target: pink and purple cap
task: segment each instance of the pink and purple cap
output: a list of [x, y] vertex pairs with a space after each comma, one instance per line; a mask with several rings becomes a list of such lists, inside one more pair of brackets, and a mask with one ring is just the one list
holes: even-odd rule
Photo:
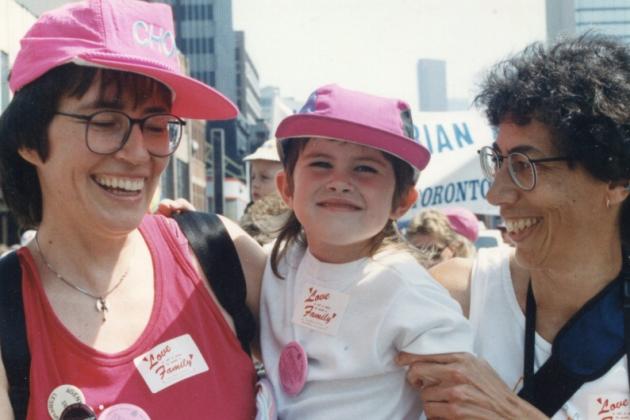
[[474, 243], [478, 237], [479, 229], [479, 222], [475, 214], [466, 208], [458, 207], [444, 208], [442, 211], [446, 216], [453, 230], [459, 234], [465, 237]]
[[401, 100], [386, 98], [346, 89], [334, 84], [330, 84], [319, 88], [311, 94], [306, 103], [298, 113], [285, 118], [279, 125], [276, 131], [281, 159], [284, 159], [282, 146], [288, 139], [319, 137], [355, 143], [375, 148], [400, 158], [418, 171], [424, 170], [430, 159], [430, 152], [414, 138], [414, 130], [409, 105]]
[[214, 120], [231, 119], [237, 117], [238, 111], [232, 102], [213, 88], [184, 74], [179, 61], [179, 52], [176, 46], [171, 7], [165, 4], [152, 3], [136, 0], [89, 0], [76, 3], [71, 3], [43, 14], [30, 29], [21, 41], [21, 48], [16, 57], [9, 80], [10, 87], [15, 93], [53, 68], [69, 63], [138, 73], [152, 78], [166, 85], [173, 93], [172, 113], [182, 117]]

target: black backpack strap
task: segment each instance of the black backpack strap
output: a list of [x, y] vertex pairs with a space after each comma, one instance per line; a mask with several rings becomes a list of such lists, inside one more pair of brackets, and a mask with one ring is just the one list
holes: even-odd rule
[[551, 355], [543, 365], [533, 374], [535, 319], [536, 306], [530, 283], [526, 308], [524, 375], [524, 385], [519, 393], [520, 397], [528, 401], [549, 417], [553, 417], [584, 383], [598, 379], [611, 369], [630, 349], [629, 337], [630, 327], [630, 256], [625, 248], [622, 253], [624, 259], [619, 276], [592, 298], [560, 329], [553, 342]]
[[630, 278], [626, 278], [624, 281], [624, 295], [623, 302], [624, 324], [624, 337], [626, 360], [628, 365], [627, 369], [628, 377], [628, 382], [630, 386]]
[[25, 419], [29, 396], [29, 386], [30, 356], [26, 333], [26, 328], [22, 294], [21, 269], [17, 253], [13, 251], [0, 259], [0, 343], [2, 358], [9, 384], [9, 396], [16, 420]]
[[244, 351], [250, 355], [250, 345], [256, 333], [256, 324], [255, 319], [246, 304], [246, 296], [247, 292], [245, 280], [240, 261], [234, 244], [220, 218], [214, 214], [198, 212], [186, 212], [173, 216], [180, 228], [187, 238], [209, 282], [211, 288], [222, 306], [233, 319], [238, 339]]

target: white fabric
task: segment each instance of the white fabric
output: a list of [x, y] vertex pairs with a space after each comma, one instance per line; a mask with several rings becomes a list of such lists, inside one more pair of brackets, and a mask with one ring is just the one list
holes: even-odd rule
[[[487, 360], [509, 387], [515, 387], [522, 377], [523, 369], [525, 317], [517, 301], [509, 269], [510, 248], [486, 248], [479, 250], [473, 269], [471, 279], [471, 293], [470, 318], [475, 334], [475, 351], [477, 355]], [[626, 357], [622, 357], [607, 374], [593, 382], [584, 384], [561, 410], [553, 416], [553, 420], [571, 418], [575, 420], [580, 419], [630, 418], [629, 392]], [[551, 344], [536, 334], [535, 345], [535, 367], [536, 371], [547, 359], [551, 352]]]
[[[446, 289], [433, 280], [414, 258], [404, 252], [387, 252], [345, 264], [328, 264], [320, 262], [309, 252], [294, 245], [280, 264], [280, 272], [285, 278], [280, 280], [272, 273], [269, 262], [264, 275], [261, 300], [261, 336], [263, 360], [277, 398], [279, 418], [307, 420], [316, 419], [417, 419], [421, 411], [421, 404], [416, 392], [407, 384], [404, 369], [395, 365], [394, 360], [399, 351], [421, 354], [428, 354], [472, 350], [472, 331], [459, 306], [449, 295]], [[313, 284], [349, 295], [349, 300], [338, 331], [334, 336], [292, 323], [294, 300], [303, 284]], [[306, 386], [296, 397], [288, 397], [280, 387], [278, 367], [279, 356], [284, 346], [291, 341], [298, 341], [308, 354], [308, 374]]]

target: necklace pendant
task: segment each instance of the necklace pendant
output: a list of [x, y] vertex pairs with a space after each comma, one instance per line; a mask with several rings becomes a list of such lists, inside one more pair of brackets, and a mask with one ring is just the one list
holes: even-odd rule
[[106, 314], [108, 310], [107, 304], [104, 298], [98, 298], [96, 301], [96, 310], [101, 313], [102, 313], [102, 322], [106, 322]]

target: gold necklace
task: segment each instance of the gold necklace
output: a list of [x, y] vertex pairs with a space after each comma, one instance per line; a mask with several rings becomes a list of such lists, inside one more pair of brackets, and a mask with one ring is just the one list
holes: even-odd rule
[[63, 283], [79, 292], [96, 300], [96, 310], [102, 314], [102, 322], [106, 322], [106, 314], [109, 310], [107, 305], [106, 298], [120, 286], [123, 281], [127, 276], [130, 267], [124, 272], [116, 284], [110, 289], [100, 296], [96, 295], [85, 289], [72, 283], [62, 276], [53, 266], [49, 264], [42, 251], [38, 240], [39, 232], [37, 232], [35, 236], [35, 240], [38, 252], [47, 268], [55, 275], [57, 279], [61, 280]]

